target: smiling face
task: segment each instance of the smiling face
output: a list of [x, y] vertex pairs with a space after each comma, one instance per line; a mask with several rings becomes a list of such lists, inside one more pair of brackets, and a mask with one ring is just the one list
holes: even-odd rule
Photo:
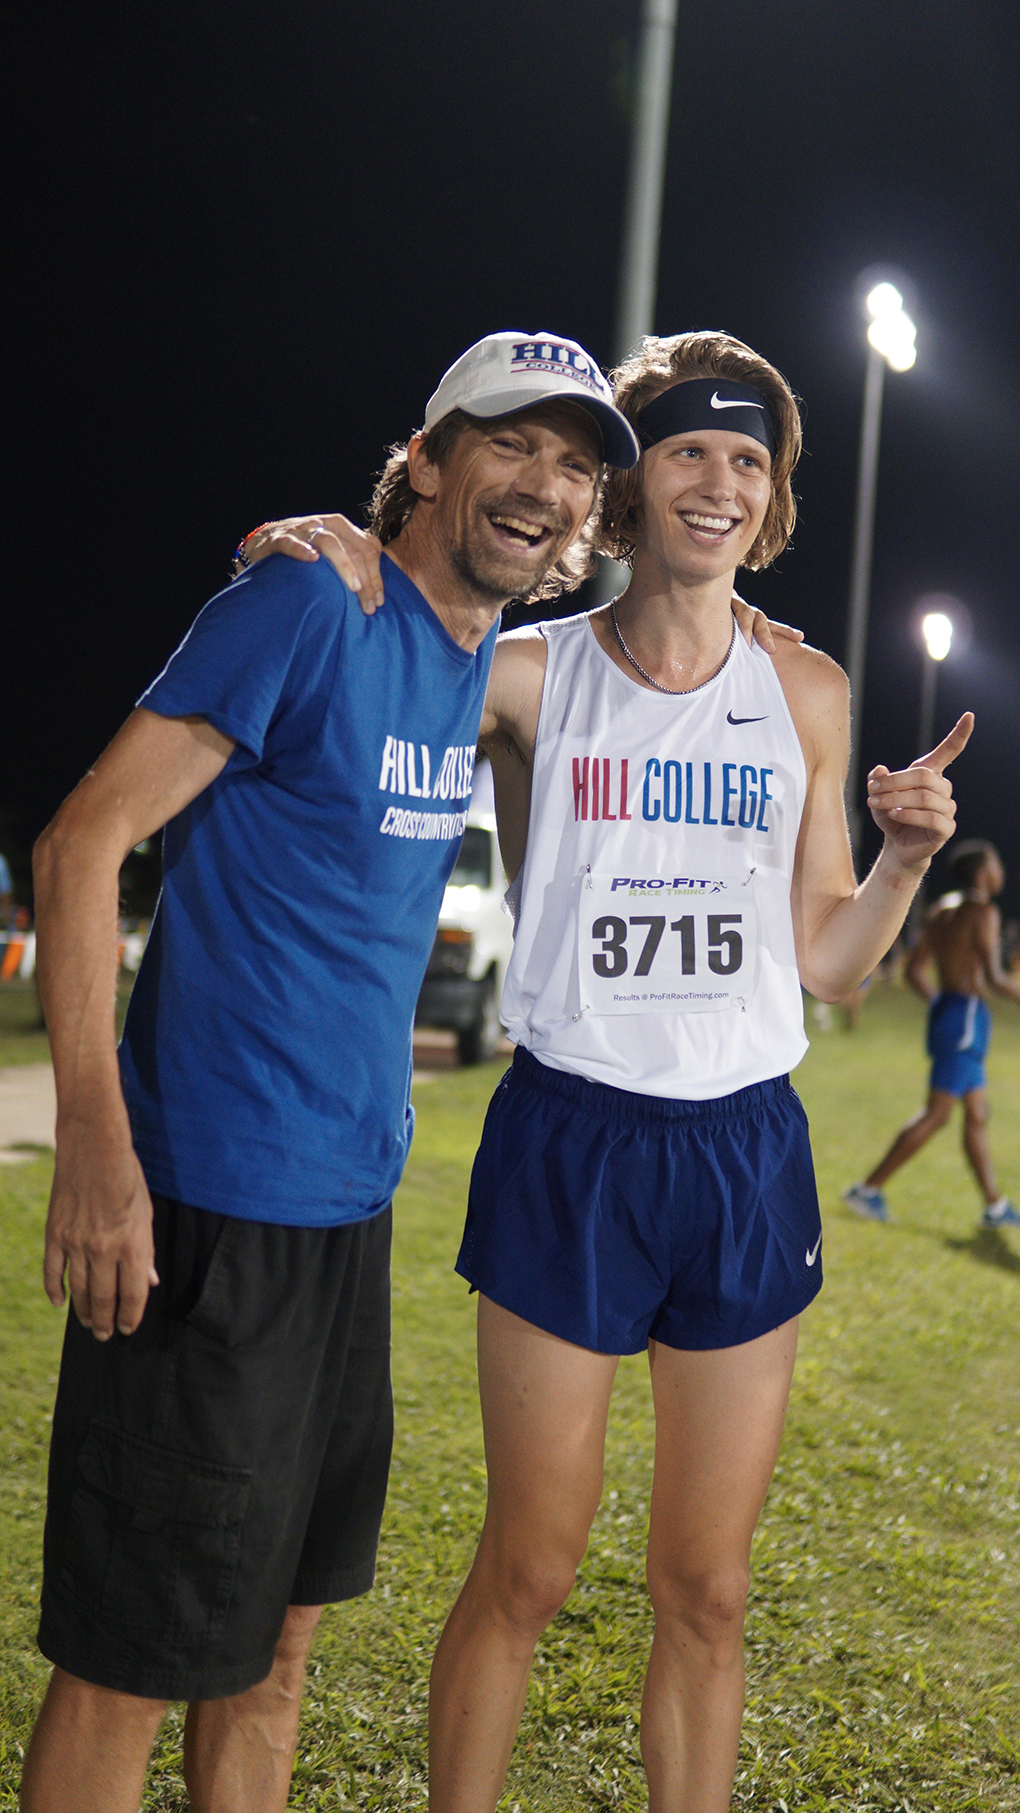
[[581, 407], [545, 403], [532, 410], [465, 427], [441, 467], [427, 463], [420, 445], [412, 455], [412, 481], [419, 497], [429, 505], [427, 534], [434, 550], [480, 598], [500, 603], [533, 590], [547, 571], [582, 531], [595, 499], [601, 467], [601, 442], [593, 420]]
[[[619, 409], [634, 423], [645, 409], [670, 390], [696, 379], [712, 381], [713, 389], [720, 380], [747, 388], [766, 403], [773, 433], [770, 498], [759, 534], [743, 561], [751, 571], [767, 567], [787, 545], [797, 517], [792, 482], [802, 445], [799, 409], [794, 393], [781, 373], [747, 345], [720, 331], [698, 331], [664, 338], [647, 337], [639, 350], [614, 373], [614, 399]], [[630, 561], [637, 539], [643, 534], [640, 503], [647, 458], [635, 472], [609, 470], [604, 487], [599, 526], [599, 550], [621, 561]], [[724, 428], [722, 417], [701, 423], [712, 430]], [[677, 422], [677, 430], [698, 425]], [[736, 416], [724, 426], [735, 427]]]
[[635, 545], [635, 559], [661, 563], [671, 577], [690, 583], [715, 578], [738, 567], [752, 546], [764, 521], [772, 492], [770, 454], [764, 445], [747, 435], [714, 428], [675, 435], [654, 445], [644, 454], [641, 467], [640, 532]]

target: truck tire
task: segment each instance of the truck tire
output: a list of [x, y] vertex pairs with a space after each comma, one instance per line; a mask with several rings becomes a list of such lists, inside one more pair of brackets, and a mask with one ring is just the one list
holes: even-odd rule
[[485, 979], [480, 994], [475, 1018], [470, 1025], [458, 1033], [458, 1053], [461, 1065], [473, 1065], [490, 1060], [495, 1054], [501, 1035], [501, 1027], [498, 1015], [495, 974], [490, 973]]

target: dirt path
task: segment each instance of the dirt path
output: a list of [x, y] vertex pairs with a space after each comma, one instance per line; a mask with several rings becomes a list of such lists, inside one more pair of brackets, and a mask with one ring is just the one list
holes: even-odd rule
[[47, 1063], [0, 1068], [0, 1164], [24, 1162], [35, 1155], [32, 1147], [53, 1147], [56, 1106], [52, 1066]]

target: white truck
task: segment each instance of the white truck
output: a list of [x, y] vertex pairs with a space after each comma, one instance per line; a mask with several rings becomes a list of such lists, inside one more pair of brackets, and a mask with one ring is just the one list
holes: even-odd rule
[[456, 1032], [460, 1062], [467, 1065], [484, 1061], [494, 1056], [500, 1038], [499, 1003], [513, 941], [512, 920], [502, 905], [507, 882], [497, 843], [491, 767], [485, 760], [476, 767], [466, 829], [458, 858], [444, 894], [435, 941], [417, 1004], [415, 1023]]

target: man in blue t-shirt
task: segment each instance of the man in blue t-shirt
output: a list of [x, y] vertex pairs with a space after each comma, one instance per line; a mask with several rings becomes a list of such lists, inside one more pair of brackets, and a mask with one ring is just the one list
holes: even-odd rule
[[[634, 466], [639, 448], [595, 363], [573, 341], [511, 333], [488, 336], [456, 361], [429, 402], [424, 427], [385, 467], [373, 502], [374, 524], [386, 545], [384, 612], [368, 615], [329, 564], [266, 560], [212, 600], [112, 743], [45, 832], [35, 852], [41, 981], [58, 1085], [58, 1138], [44, 1277], [53, 1303], [72, 1298], [54, 1417], [39, 1644], [55, 1667], [24, 1766], [23, 1813], [66, 1813], [71, 1782], [75, 1813], [134, 1813], [155, 1731], [169, 1699], [187, 1699], [183, 1765], [193, 1804], [244, 1813], [274, 1813], [287, 1803], [305, 1655], [322, 1606], [370, 1586], [389, 1459], [388, 1206], [409, 1145], [410, 1028], [443, 893], [464, 825], [478, 728], [500, 607], [512, 597], [551, 595], [589, 570], [589, 521], [604, 463]], [[117, 1057], [113, 1034], [118, 869], [127, 851], [165, 825], [163, 893]]]

